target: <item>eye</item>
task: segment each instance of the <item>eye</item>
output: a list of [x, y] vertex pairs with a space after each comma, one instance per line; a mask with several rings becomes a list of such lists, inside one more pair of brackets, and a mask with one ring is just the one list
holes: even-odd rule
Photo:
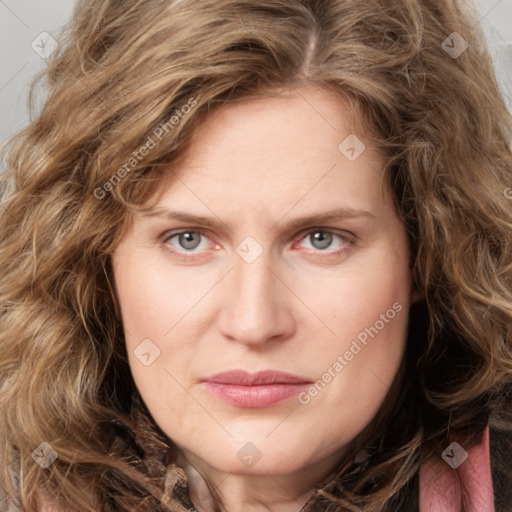
[[[177, 232], [173, 232], [164, 234], [161, 239], [167, 250], [172, 253], [175, 257], [187, 259], [196, 256], [202, 251], [206, 251], [209, 249], [220, 249], [219, 245], [212, 242], [204, 231], [188, 229]], [[355, 244], [349, 234], [342, 234], [326, 229], [314, 228], [301, 237], [298, 243], [300, 245], [308, 241], [309, 247], [304, 247], [313, 252], [322, 252], [328, 255], [339, 255], [345, 253]]]
[[204, 232], [196, 230], [185, 230], [180, 232], [170, 234], [168, 233], [162, 237], [162, 242], [169, 248], [171, 252], [179, 256], [188, 253], [198, 253], [201, 249], [205, 250], [209, 248], [207, 241], [208, 239]]
[[[317, 229], [311, 230], [300, 241], [308, 241], [313, 249], [322, 252], [326, 252], [329, 254], [339, 254], [345, 252], [353, 245], [353, 241], [348, 234], [344, 235], [327, 230], [321, 229]], [[326, 251], [326, 249], [334, 247], [334, 250]], [[335, 243], [337, 239], [338, 243]]]

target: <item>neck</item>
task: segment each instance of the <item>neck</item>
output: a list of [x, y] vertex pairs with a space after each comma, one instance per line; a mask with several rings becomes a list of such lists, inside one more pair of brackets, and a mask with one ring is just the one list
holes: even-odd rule
[[235, 511], [252, 512], [298, 512], [314, 494], [315, 490], [334, 476], [333, 472], [339, 463], [340, 454], [336, 453], [329, 459], [305, 467], [291, 473], [281, 474], [273, 474], [268, 471], [249, 474], [234, 474], [220, 471], [189, 453], [180, 453], [177, 462], [183, 469], [186, 475], [191, 500], [198, 512], [231, 512]]

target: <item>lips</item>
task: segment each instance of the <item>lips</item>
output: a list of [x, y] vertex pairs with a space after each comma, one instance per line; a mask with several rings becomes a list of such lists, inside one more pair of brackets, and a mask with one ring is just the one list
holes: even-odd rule
[[259, 385], [282, 384], [306, 384], [312, 382], [307, 379], [289, 373], [271, 370], [262, 371], [252, 374], [251, 373], [239, 370], [234, 370], [220, 373], [204, 379], [205, 382], [230, 385], [252, 386]]
[[289, 373], [272, 370], [261, 371], [254, 374], [239, 370], [233, 370], [213, 375], [201, 380], [207, 391], [215, 397], [238, 407], [251, 408], [267, 407], [284, 401], [299, 393], [313, 382], [311, 380]]

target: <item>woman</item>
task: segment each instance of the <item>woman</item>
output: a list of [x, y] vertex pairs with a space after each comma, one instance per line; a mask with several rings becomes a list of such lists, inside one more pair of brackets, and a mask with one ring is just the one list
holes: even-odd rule
[[302, 0], [294, 2], [111, 0], [79, 1], [46, 71], [49, 95], [39, 116], [10, 143], [4, 176], [1, 227], [1, 484], [6, 506], [27, 510], [318, 511], [502, 511], [511, 510], [512, 256], [512, 209], [506, 191], [512, 181], [511, 119], [501, 99], [481, 33], [467, 7], [456, 2]]

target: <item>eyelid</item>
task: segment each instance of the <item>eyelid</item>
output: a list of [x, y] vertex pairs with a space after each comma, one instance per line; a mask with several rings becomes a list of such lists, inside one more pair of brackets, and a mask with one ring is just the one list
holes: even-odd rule
[[207, 238], [211, 240], [216, 245], [220, 245], [212, 240], [210, 235], [209, 230], [202, 228], [178, 228], [172, 230], [166, 231], [162, 236], [158, 237], [159, 241], [165, 244], [171, 239], [176, 237], [181, 234], [186, 233], [198, 233]]
[[202, 228], [197, 228], [191, 227], [193, 228], [178, 228], [166, 231], [158, 237], [160, 241], [164, 242], [169, 239], [174, 237], [180, 234], [191, 232], [195, 232], [205, 235], [209, 232]]
[[312, 233], [317, 232], [331, 233], [336, 235], [341, 238], [345, 238], [355, 242], [356, 237], [354, 234], [348, 231], [336, 228], [332, 228], [320, 226], [314, 226], [301, 231], [296, 237], [304, 237]]
[[[316, 232], [330, 233], [336, 236], [342, 241], [348, 242], [349, 245], [355, 245], [357, 237], [353, 233], [343, 230], [333, 228], [318, 226], [312, 226], [312, 227], [304, 229], [294, 236], [293, 239], [295, 240], [294, 244], [302, 241], [309, 235]], [[164, 244], [168, 243], [170, 239], [174, 238], [181, 234], [190, 232], [197, 233], [211, 240], [216, 246], [217, 249], [220, 245], [212, 240], [211, 239], [209, 229], [190, 227], [185, 228], [178, 228], [167, 231], [158, 238]], [[311, 251], [328, 254], [334, 254], [348, 250], [349, 249], [333, 250], [317, 250], [309, 249]], [[173, 253], [181, 255], [188, 254], [192, 258], [195, 251], [177, 250], [172, 251]]]
[[[296, 243], [302, 242], [304, 240], [311, 234], [316, 232], [329, 233], [339, 238], [341, 244], [347, 244], [350, 246], [354, 246], [356, 243], [356, 237], [353, 233], [342, 230], [332, 228], [324, 227], [317, 227], [315, 226], [302, 231], [298, 236], [299, 237]], [[316, 249], [318, 250], [309, 249], [309, 251], [320, 253], [324, 253], [326, 255], [334, 255], [345, 252], [350, 249], [347, 247], [339, 249], [331, 250], [327, 249], [325, 250]]]

